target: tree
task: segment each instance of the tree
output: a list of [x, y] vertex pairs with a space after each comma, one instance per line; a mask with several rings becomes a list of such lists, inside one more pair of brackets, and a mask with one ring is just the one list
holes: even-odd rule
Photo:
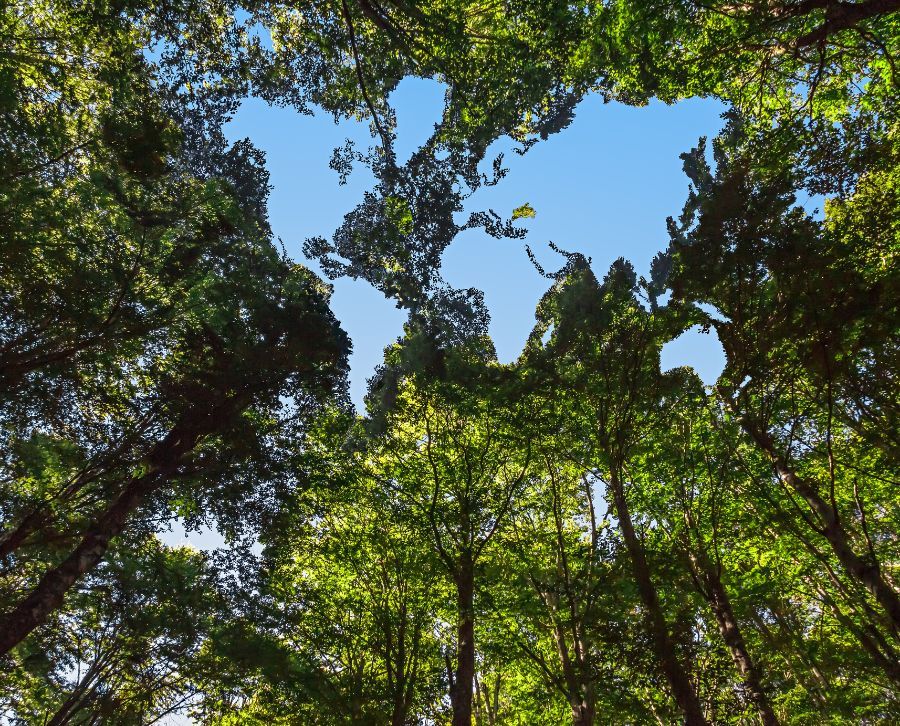
[[248, 257], [236, 256], [235, 277], [210, 286], [211, 299], [217, 304], [212, 317], [189, 321], [183, 340], [158, 372], [158, 392], [162, 399], [160, 436], [127, 473], [111, 482], [83, 530], [75, 538], [78, 542], [63, 559], [50, 565], [27, 595], [7, 611], [0, 648], [5, 653], [59, 607], [67, 590], [102, 559], [111, 540], [123, 530], [134, 511], [178, 477], [216, 459], [204, 452], [208, 445], [227, 445], [230, 436], [246, 437], [255, 425], [266, 426], [268, 417], [277, 416], [290, 395], [300, 416], [308, 415], [324, 397], [340, 385], [345, 373], [346, 339], [329, 310], [323, 288], [309, 271], [286, 265], [270, 248], [268, 260], [260, 254], [267, 250], [250, 247]]
[[394, 407], [386, 414], [387, 428], [378, 443], [379, 476], [391, 494], [397, 497], [430, 543], [452, 587], [455, 601], [451, 611], [455, 619], [454, 665], [447, 664], [454, 726], [467, 726], [472, 723], [473, 693], [476, 668], [476, 597], [482, 558], [499, 533], [507, 525], [511, 503], [527, 479], [530, 460], [529, 440], [522, 440], [517, 423], [527, 420], [529, 414], [516, 399], [505, 399], [497, 394], [514, 384], [507, 372], [492, 359], [492, 352], [483, 339], [474, 338], [468, 348], [444, 350], [447, 378], [432, 383], [415, 377], [401, 379]]
[[21, 650], [20, 677], [2, 699], [17, 717], [17, 722], [57, 724], [84, 723], [113, 716], [121, 723], [147, 723], [180, 708], [196, 694], [196, 666], [206, 642], [215, 631], [215, 623], [228, 618], [227, 599], [210, 562], [203, 555], [186, 548], [170, 550], [151, 538], [133, 547], [115, 548], [106, 562], [90, 574], [69, 600], [64, 615], [38, 638], [31, 637]]
[[[588, 442], [570, 455], [607, 484], [622, 537], [631, 561], [633, 575], [645, 611], [647, 630], [652, 634], [654, 654], [671, 687], [673, 696], [688, 723], [706, 723], [700, 704], [671, 637], [641, 538], [635, 528], [627, 491], [628, 480], [637, 479], [631, 468], [649, 426], [666, 413], [672, 391], [659, 371], [659, 348], [676, 328], [679, 319], [643, 310], [635, 295], [638, 283], [631, 267], [621, 260], [613, 265], [602, 285], [598, 284], [583, 256], [570, 254], [568, 264], [558, 276], [556, 285], [543, 297], [536, 314], [538, 323], [530, 338], [526, 354], [530, 366], [552, 386], [570, 391], [569, 405], [558, 414], [579, 426], [575, 440]], [[551, 333], [546, 344], [540, 342], [547, 331]]]
[[[825, 541], [854, 588], [864, 588], [881, 610], [882, 627], [896, 631], [900, 600], [887, 569], [894, 560], [892, 537], [876, 534], [895, 530], [895, 523], [881, 503], [889, 496], [882, 474], [895, 470], [891, 458], [858, 434], [868, 426], [854, 407], [854, 397], [842, 393], [870, 383], [874, 404], [869, 415], [894, 416], [878, 374], [891, 366], [896, 349], [897, 309], [890, 294], [897, 280], [880, 265], [892, 254], [887, 247], [874, 266], [866, 265], [860, 234], [831, 221], [817, 222], [794, 205], [796, 184], [790, 168], [759, 169], [740, 151], [739, 128], [734, 128], [715, 145], [717, 169], [714, 177], [698, 148], [685, 157], [685, 167], [695, 186], [679, 224], [671, 223], [675, 268], [670, 282], [679, 300], [713, 304], [724, 320], [703, 313], [705, 323], [715, 328], [727, 354], [727, 368], [717, 387], [749, 439], [770, 460], [779, 484], [797, 494], [807, 505], [805, 523]], [[864, 231], [889, 230], [894, 222], [875, 216]], [[857, 191], [861, 202], [867, 197], [867, 178], [863, 175]], [[891, 192], [878, 191], [884, 204], [890, 205]], [[873, 361], [858, 368], [863, 357]]]
[[281, 524], [277, 537], [266, 548], [272, 562], [268, 575], [270, 594], [288, 614], [284, 639], [290, 647], [307, 654], [308, 661], [318, 663], [321, 695], [309, 708], [308, 719], [319, 722], [387, 723], [400, 726], [435, 707], [442, 684], [438, 643], [435, 638], [440, 603], [438, 569], [430, 551], [419, 546], [416, 529], [399, 517], [380, 480], [370, 472], [364, 460], [340, 469], [341, 480], [331, 483], [332, 491], [309, 491], [298, 498]]
[[[511, 526], [503, 539], [503, 547], [492, 570], [496, 571], [496, 579], [490, 586], [498, 622], [509, 631], [505, 646], [522, 652], [528, 666], [547, 687], [541, 694], [546, 699], [564, 697], [574, 726], [591, 726], [608, 691], [619, 688], [611, 655], [617, 648], [614, 634], [631, 599], [623, 592], [609, 522], [595, 506], [595, 481], [570, 460], [565, 446], [545, 431], [539, 469], [530, 488], [514, 504]], [[615, 596], [621, 598], [618, 607], [611, 604]]]
[[[405, 3], [358, 0], [290, 4], [193, 0], [171, 3], [39, 0], [0, 8], [0, 645], [4, 718], [55, 723], [142, 723], [184, 706], [205, 723], [379, 723], [632, 722], [742, 723], [893, 722], [900, 718], [900, 593], [897, 588], [898, 332], [898, 0], [657, 3], [640, 0]], [[508, 135], [522, 153], [571, 122], [577, 103], [590, 92], [630, 104], [714, 95], [733, 107], [708, 163], [703, 143], [683, 157], [693, 189], [646, 281], [621, 259], [599, 283], [584, 256], [571, 253], [537, 310], [537, 324], [519, 362], [500, 366], [487, 336], [488, 312], [478, 290], [454, 290], [441, 279], [441, 255], [463, 229], [520, 239], [524, 230], [491, 209], [458, 218], [472, 192], [505, 177], [501, 157], [482, 171], [491, 142]], [[266, 210], [268, 179], [262, 154], [247, 140], [228, 144], [223, 126], [248, 95], [295, 108], [370, 119], [374, 147], [336, 149], [331, 165], [343, 180], [357, 163], [370, 166], [377, 182], [333, 235], [304, 245], [328, 275], [364, 278], [409, 313], [408, 326], [371, 382], [367, 417], [358, 420], [345, 399], [348, 342], [328, 308], [327, 286], [273, 248]], [[445, 84], [445, 107], [433, 134], [405, 164], [397, 163], [389, 93], [410, 74]], [[719, 335], [727, 367], [711, 391], [686, 370], [660, 371], [660, 346], [695, 323]], [[153, 534], [174, 516], [222, 531], [232, 553], [208, 556], [161, 547]], [[828, 196], [823, 216], [797, 206], [800, 192]]]
[[707, 399], [700, 383], [691, 373], [685, 372], [682, 390], [665, 435], [646, 462], [652, 480], [659, 482], [659, 487], [648, 491], [641, 508], [664, 525], [668, 535], [677, 543], [695, 586], [711, 609], [723, 641], [728, 649], [747, 696], [746, 700], [763, 724], [779, 723], [763, 684], [762, 672], [752, 657], [724, 580], [726, 552], [747, 543], [747, 537], [731, 542], [729, 532], [743, 530], [746, 525], [738, 525], [741, 503], [732, 500], [733, 492], [741, 490], [740, 464], [729, 451], [727, 434], [734, 434], [719, 417], [714, 400]]

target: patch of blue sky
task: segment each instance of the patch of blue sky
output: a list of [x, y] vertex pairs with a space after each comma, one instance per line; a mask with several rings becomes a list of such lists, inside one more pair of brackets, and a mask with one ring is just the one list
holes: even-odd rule
[[668, 245], [666, 217], [679, 214], [687, 196], [689, 183], [678, 155], [695, 146], [700, 136], [712, 137], [721, 129], [723, 105], [715, 101], [698, 99], [671, 105], [654, 102], [643, 108], [603, 103], [599, 97], [588, 97], [579, 107], [574, 121], [568, 129], [538, 145], [522, 157], [510, 152], [513, 145], [507, 141], [496, 142], [491, 152], [506, 152], [504, 160], [510, 174], [498, 186], [480, 190], [468, 201], [471, 209], [491, 207], [504, 216], [526, 201], [536, 210], [536, 217], [518, 222], [529, 231], [525, 240], [494, 241], [476, 230], [463, 233], [444, 255], [444, 276], [454, 286], [482, 288], [492, 315], [491, 333], [503, 362], [517, 358], [533, 325], [533, 310], [549, 283], [536, 272], [525, 254], [524, 244], [530, 244], [541, 264], [548, 270], [559, 269], [565, 261], [546, 246], [550, 240], [565, 250], [580, 252], [591, 258], [594, 272], [601, 280], [612, 262], [621, 256], [630, 261], [639, 275], [648, 275], [651, 259]]
[[[466, 213], [491, 207], [504, 217], [527, 201], [536, 211], [537, 217], [516, 222], [528, 230], [525, 240], [496, 240], [475, 229], [461, 234], [443, 255], [443, 276], [452, 286], [483, 289], [492, 318], [490, 330], [502, 362], [517, 358], [533, 325], [534, 307], [550, 283], [538, 274], [524, 252], [529, 243], [546, 269], [559, 269], [564, 261], [546, 246], [549, 241], [592, 258], [594, 271], [601, 277], [618, 256], [632, 261], [638, 274], [648, 274], [651, 258], [668, 244], [665, 217], [679, 214], [689, 189], [678, 155], [695, 146], [700, 136], [714, 137], [722, 125], [722, 103], [708, 99], [696, 99], [670, 105], [654, 102], [643, 108], [603, 103], [599, 97], [589, 97], [579, 106], [573, 125], [521, 156], [513, 153], [514, 144], [506, 138], [495, 143], [485, 164], [501, 151], [510, 174], [495, 187], [481, 189], [467, 201]], [[271, 224], [291, 255], [302, 260], [302, 241], [311, 236], [329, 237], [374, 181], [365, 167], [358, 167], [343, 187], [328, 165], [333, 150], [349, 138], [362, 150], [372, 144], [368, 123], [347, 119], [336, 124], [330, 114], [303, 115], [253, 99], [245, 102], [225, 131], [232, 140], [249, 136], [266, 154], [273, 187], [270, 203]], [[401, 334], [405, 315], [364, 281], [336, 280], [332, 307], [355, 344], [351, 364], [351, 396], [360, 407], [368, 379], [382, 359], [382, 350]], [[390, 98], [397, 112], [397, 155], [402, 162], [431, 134], [443, 108], [444, 90], [438, 82], [405, 78]], [[315, 261], [303, 260], [317, 270]]]

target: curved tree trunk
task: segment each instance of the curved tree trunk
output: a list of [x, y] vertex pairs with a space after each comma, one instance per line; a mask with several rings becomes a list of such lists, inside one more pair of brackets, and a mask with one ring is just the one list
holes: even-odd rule
[[61, 606], [65, 595], [80, 578], [98, 564], [107, 551], [110, 540], [121, 532], [129, 515], [135, 510], [147, 495], [162, 485], [165, 477], [156, 471], [130, 481], [123, 491], [106, 509], [84, 535], [80, 543], [65, 560], [45, 573], [38, 584], [24, 600], [0, 622], [0, 654], [4, 654], [20, 642], [37, 627], [45, 622], [50, 614]]
[[863, 2], [830, 2], [825, 4], [825, 21], [815, 29], [799, 37], [793, 44], [798, 48], [805, 48], [826, 41], [834, 34], [852, 28], [859, 23], [870, 19], [888, 15], [900, 11], [900, 0], [867, 0]]
[[861, 556], [853, 549], [849, 535], [840, 520], [838, 512], [820, 495], [815, 486], [798, 476], [786, 463], [777, 451], [773, 439], [765, 432], [743, 417], [741, 424], [744, 430], [764, 453], [769, 457], [780, 480], [803, 497], [822, 523], [822, 532], [845, 571], [868, 590], [883, 609], [895, 631], [900, 630], [900, 596], [883, 577], [879, 564]]
[[692, 567], [703, 586], [701, 593], [709, 604], [715, 617], [721, 635], [730, 653], [751, 700], [756, 708], [763, 726], [778, 726], [779, 722], [764, 691], [759, 672], [751, 657], [727, 593], [716, 568], [699, 545], [695, 551], [690, 551], [689, 556]]
[[81, 541], [65, 560], [46, 572], [32, 591], [10, 612], [0, 620], [0, 655], [6, 654], [37, 627], [44, 623], [52, 612], [61, 606], [69, 589], [100, 562], [107, 552], [111, 540], [123, 530], [129, 516], [137, 509], [147, 496], [165, 484], [180, 463], [184, 455], [193, 450], [203, 437], [226, 424], [235, 401], [229, 401], [224, 405], [200, 411], [184, 417], [154, 449], [148, 459], [145, 473], [130, 479], [119, 493], [96, 518], [83, 535]]

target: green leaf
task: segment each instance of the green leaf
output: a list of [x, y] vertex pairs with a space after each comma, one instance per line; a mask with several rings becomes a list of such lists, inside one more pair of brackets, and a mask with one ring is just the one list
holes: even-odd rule
[[514, 209], [512, 215], [512, 220], [516, 220], [522, 218], [536, 218], [536, 210], [527, 202], [522, 205]]

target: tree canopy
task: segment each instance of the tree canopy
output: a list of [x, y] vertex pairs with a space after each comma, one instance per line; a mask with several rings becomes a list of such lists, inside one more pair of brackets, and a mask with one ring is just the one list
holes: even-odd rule
[[[900, 722], [900, 6], [898, 0], [605, 1], [336, 0], [284, 3], [267, 0], [14, 0], [0, 10], [0, 720], [13, 724], [154, 724], [180, 714], [202, 724], [690, 724], [888, 724]], [[712, 95], [726, 104], [724, 129], [681, 155], [690, 192], [646, 278], [624, 258], [599, 271], [583, 253], [551, 244], [561, 269], [548, 271], [526, 250], [547, 285], [529, 338], [516, 361], [498, 362], [481, 291], [454, 289], [441, 276], [441, 255], [465, 229], [504, 239], [524, 236], [514, 220], [536, 214], [527, 201], [507, 219], [487, 208], [459, 216], [478, 188], [501, 183], [507, 170], [488, 150], [497, 139], [512, 138], [520, 155], [567, 127], [588, 94], [634, 106]], [[251, 138], [229, 143], [223, 126], [250, 96], [278, 105], [369, 121], [371, 146], [336, 148], [330, 164], [343, 178], [366, 165], [376, 181], [331, 237], [306, 239], [303, 252], [330, 278], [364, 279], [406, 312], [407, 322], [370, 382], [363, 412], [348, 397], [350, 340], [330, 308], [331, 286], [280, 248], [269, 223], [266, 160]], [[444, 110], [429, 139], [400, 164], [390, 93], [407, 77], [435, 79], [445, 86]], [[662, 370], [661, 347], [694, 325], [717, 337], [725, 350], [725, 371], [708, 387], [690, 367]], [[213, 553], [165, 545], [157, 535], [175, 520], [220, 531], [227, 545]], [[821, 212], [797, 202], [811, 194], [825, 198]]]

